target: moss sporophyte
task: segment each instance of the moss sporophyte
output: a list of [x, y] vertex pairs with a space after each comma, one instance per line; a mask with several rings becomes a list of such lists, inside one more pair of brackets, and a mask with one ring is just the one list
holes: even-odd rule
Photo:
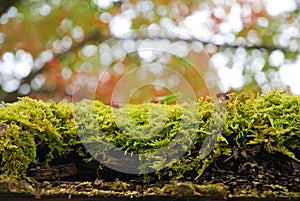
[[[152, 108], [157, 104], [151, 103], [113, 107], [97, 101], [86, 100], [76, 103], [70, 103], [63, 101], [58, 103], [52, 102], [45, 102], [25, 97], [14, 103], [4, 103], [5, 107], [0, 107], [0, 121], [7, 126], [0, 131], [0, 142], [1, 178], [11, 177], [20, 179], [24, 178], [29, 179], [26, 173], [30, 165], [36, 163], [48, 165], [59, 158], [65, 158], [70, 152], [75, 152], [86, 161], [93, 160], [83, 146], [78, 134], [81, 128], [86, 131], [97, 132], [100, 128], [104, 135], [96, 136], [85, 132], [85, 140], [90, 143], [106, 141], [128, 154], [139, 153], [146, 153], [158, 150], [172, 142], [178, 132], [182, 135], [189, 135], [181, 130], [180, 124], [183, 105], [176, 104], [172, 105], [165, 104], [161, 105], [164, 112], [163, 128], [157, 131], [156, 126], [160, 118], [160, 114], [156, 114]], [[226, 115], [223, 129], [217, 138], [210, 138], [217, 141], [211, 153], [202, 159], [199, 151], [207, 135], [213, 135], [208, 131], [211, 123], [212, 107], [213, 103], [209, 101], [209, 97], [199, 99], [197, 103], [198, 111], [198, 123], [195, 127], [197, 135], [184, 155], [171, 163], [165, 169], [161, 169], [162, 164], [156, 163], [151, 166], [156, 171], [156, 175], [161, 175], [165, 172], [171, 171], [177, 178], [183, 178], [193, 172], [197, 173], [193, 179], [199, 179], [205, 170], [221, 156], [225, 155], [229, 158], [238, 152], [242, 152], [245, 147], [259, 145], [269, 153], [277, 152], [288, 157], [294, 161], [300, 162], [300, 96], [290, 96], [286, 91], [274, 91], [264, 94], [223, 94], [219, 96], [226, 104]], [[156, 132], [150, 138], [144, 138], [134, 137], [131, 132], [139, 132], [139, 130], [126, 125], [122, 128], [119, 127], [113, 115], [116, 110], [121, 113], [123, 107], [128, 109], [131, 122], [139, 127], [147, 127], [149, 132]], [[83, 111], [78, 111], [75, 125], [74, 120], [74, 108], [81, 106], [87, 102], [93, 102], [93, 118], [97, 121], [88, 124], [86, 120], [88, 114]], [[125, 191], [125, 185], [120, 185], [116, 183], [116, 188], [122, 187]], [[156, 121], [149, 120], [149, 116], [153, 117]], [[150, 111], [154, 112], [150, 116]]]

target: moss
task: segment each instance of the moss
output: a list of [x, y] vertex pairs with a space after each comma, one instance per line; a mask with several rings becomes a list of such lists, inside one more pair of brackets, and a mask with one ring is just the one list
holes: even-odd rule
[[247, 96], [243, 95], [239, 96], [234, 96], [232, 101], [229, 102], [227, 110], [227, 120], [223, 134], [228, 137], [234, 135], [237, 146], [242, 149], [246, 145], [252, 144], [253, 145], [258, 144], [263, 145], [268, 152], [280, 152], [299, 162], [300, 161], [300, 157], [295, 155], [299, 151], [300, 147], [300, 97], [288, 95], [286, 92], [273, 91], [271, 93]]
[[119, 181], [119, 179], [116, 179], [114, 183], [112, 185], [112, 189], [116, 191], [125, 192], [127, 191], [129, 186], [130, 186], [127, 182]]
[[93, 182], [83, 182], [78, 184], [75, 186], [76, 191], [77, 190], [88, 188], [93, 188], [92, 183]]
[[1, 143], [0, 152], [1, 164], [4, 168], [4, 172], [2, 176], [24, 177], [29, 164], [36, 162], [44, 162], [47, 164], [55, 158], [65, 152], [69, 152], [76, 144], [80, 143], [74, 126], [72, 115], [72, 106], [66, 102], [62, 102], [57, 104], [53, 102], [46, 103], [42, 101], [37, 101], [26, 97], [19, 100], [18, 102], [10, 104], [5, 104], [5, 107], [0, 108], [0, 121], [8, 125], [8, 128], [4, 130], [0, 133], [0, 139]]
[[1, 144], [0, 151], [2, 162], [5, 172], [1, 176], [1, 178], [6, 178], [7, 176], [11, 176], [17, 178], [20, 176], [24, 178], [26, 170], [30, 163], [34, 161], [36, 157], [36, 148], [33, 136], [27, 131], [23, 130], [15, 124], [11, 124], [9, 127], [0, 133], [0, 138]]
[[[89, 144], [111, 142], [111, 148], [118, 147], [128, 154], [139, 153], [147, 154], [166, 146], [177, 140], [176, 136], [180, 134], [183, 139], [189, 139], [190, 133], [195, 131], [196, 135], [185, 155], [173, 163], [167, 164], [167, 169], [160, 170], [166, 165], [164, 160], [149, 155], [149, 161], [158, 160], [152, 167], [160, 175], [164, 171], [171, 170], [177, 178], [182, 178], [190, 172], [197, 172], [195, 179], [199, 178], [207, 168], [221, 155], [231, 155], [232, 147], [238, 147], [240, 152], [248, 145], [261, 145], [269, 152], [279, 152], [296, 161], [300, 162], [300, 96], [290, 96], [287, 92], [273, 91], [266, 94], [230, 94], [231, 98], [215, 104], [226, 104], [226, 112], [224, 107], [219, 107], [212, 102], [210, 98], [200, 98], [196, 105], [188, 103], [171, 105], [146, 103], [137, 105], [123, 105], [119, 108], [113, 108], [98, 101], [85, 100], [75, 104], [64, 102], [59, 103], [38, 101], [25, 97], [14, 103], [5, 105], [0, 111], [0, 121], [9, 126], [0, 133], [0, 157], [3, 170], [0, 177], [26, 178], [26, 171], [30, 164], [38, 162], [48, 164], [63, 155], [67, 155], [70, 151], [75, 150], [87, 159], [94, 160], [85, 151], [82, 143]], [[207, 149], [215, 140], [217, 144], [208, 156], [203, 157], [199, 151], [201, 147]], [[218, 123], [225, 119], [224, 129], [214, 138], [215, 134], [221, 130], [217, 127], [209, 130], [210, 125]], [[201, 146], [208, 135], [211, 139], [205, 146]], [[181, 144], [182, 148], [186, 149], [189, 144]], [[173, 153], [164, 154], [176, 154], [177, 149], [172, 149]], [[197, 113], [192, 112], [195, 106]], [[181, 122], [187, 122], [187, 126]], [[96, 154], [102, 155], [95, 150]], [[215, 115], [212, 121], [211, 116]]]
[[[139, 192], [135, 190], [127, 189], [119, 189], [114, 190], [115, 183], [104, 183], [104, 186], [108, 189], [100, 189], [92, 185], [92, 182], [84, 182], [80, 183], [76, 182], [63, 183], [55, 182], [52, 183], [48, 182], [46, 186], [36, 186], [34, 187], [25, 181], [15, 181], [5, 179], [7, 180], [0, 180], [0, 197], [6, 199], [5, 195], [14, 196], [21, 196], [26, 198], [33, 199], [33, 197], [41, 199], [64, 198], [88, 198], [93, 197], [93, 199], [98, 197], [105, 198], [142, 198], [149, 199], [182, 197], [191, 198], [191, 200], [204, 199], [220, 200], [231, 199], [236, 199], [255, 200], [259, 199], [266, 200], [298, 200], [300, 197], [300, 192], [289, 192], [283, 187], [277, 185], [273, 185], [273, 189], [267, 190], [263, 192], [258, 192], [254, 189], [247, 188], [238, 190], [233, 193], [229, 192], [228, 186], [221, 183], [213, 184], [201, 185], [190, 182], [176, 182], [178, 181], [171, 182], [160, 187], [152, 186], [145, 187], [142, 191]], [[117, 181], [117, 187], [124, 186], [125, 182]]]
[[226, 185], [218, 183], [219, 184], [213, 184], [201, 185], [190, 182], [180, 182], [174, 181], [167, 184], [165, 184], [162, 188], [158, 190], [156, 187], [152, 187], [146, 191], [145, 195], [146, 194], [155, 192], [156, 195], [160, 195], [181, 196], [199, 196], [222, 199], [226, 197], [228, 193], [228, 188]]

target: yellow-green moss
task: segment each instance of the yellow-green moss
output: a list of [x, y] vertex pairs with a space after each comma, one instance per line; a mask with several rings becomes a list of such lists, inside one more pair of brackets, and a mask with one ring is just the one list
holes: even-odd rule
[[[135, 153], [149, 153], [167, 145], [174, 140], [179, 132], [183, 137], [188, 138], [189, 133], [186, 128], [181, 126], [180, 122], [189, 122], [191, 131], [196, 132], [196, 136], [186, 154], [181, 158], [168, 166], [179, 178], [184, 176], [187, 171], [197, 171], [199, 177], [207, 167], [222, 154], [230, 155], [232, 146], [228, 141], [233, 138], [236, 146], [241, 149], [250, 144], [261, 144], [269, 152], [280, 152], [299, 162], [299, 157], [300, 137], [300, 96], [290, 96], [287, 92], [273, 91], [267, 94], [247, 95], [240, 95], [232, 94], [230, 99], [226, 100], [226, 113], [216, 112], [216, 120], [225, 119], [224, 129], [216, 138], [217, 143], [213, 151], [203, 159], [200, 155], [199, 151], [206, 136], [211, 135], [218, 131], [208, 129], [211, 123], [212, 105], [210, 98], [200, 98], [195, 107], [198, 107], [197, 118], [193, 118], [195, 114], [186, 112], [191, 105], [187, 103], [180, 105], [159, 105], [164, 112], [163, 116], [160, 110], [155, 110], [158, 105], [150, 103], [135, 105], [123, 105], [119, 108], [113, 108], [98, 101], [82, 101], [75, 104], [64, 102], [59, 103], [38, 101], [25, 97], [14, 103], [5, 105], [0, 111], [0, 122], [7, 124], [8, 128], [0, 132], [0, 159], [3, 169], [1, 177], [7, 177], [24, 178], [29, 164], [38, 161], [46, 164], [62, 154], [66, 154], [73, 149], [85, 156], [82, 140], [86, 143], [100, 143], [106, 140], [120, 148], [128, 154]], [[164, 165], [162, 160], [161, 164], [157, 163], [152, 167], [159, 172], [160, 168]], [[100, 130], [105, 135], [94, 135]], [[118, 123], [114, 115], [121, 118]], [[163, 128], [157, 133], [162, 124]], [[80, 139], [79, 135], [86, 136]], [[225, 104], [223, 99], [220, 104]]]
[[[79, 142], [75, 129], [72, 116], [72, 107], [69, 103], [63, 102], [57, 104], [53, 102], [46, 103], [42, 101], [37, 101], [26, 97], [19, 100], [18, 102], [10, 104], [5, 104], [5, 107], [0, 108], [0, 121], [8, 125], [8, 128], [0, 132], [0, 140], [1, 144], [0, 149], [0, 154], [1, 164], [5, 170], [2, 176], [24, 177], [28, 164], [38, 161], [48, 163], [56, 156], [58, 156], [63, 152], [67, 152], [71, 150], [73, 146]], [[38, 159], [37, 156], [37, 151], [41, 152]]]
[[267, 151], [272, 152], [277, 151], [290, 157], [299, 162], [300, 158], [296, 158], [295, 152], [300, 150], [300, 97], [288, 95], [287, 92], [281, 91], [273, 91], [266, 94], [260, 94], [256, 96], [252, 95], [248, 96], [243, 95], [237, 96], [233, 96], [231, 101], [228, 103], [227, 112], [227, 119], [223, 133], [226, 136], [234, 135], [236, 142], [239, 146], [241, 148], [248, 144], [260, 144], [264, 146]]
[[112, 185], [112, 189], [116, 191], [120, 191], [123, 192], [127, 191], [129, 186], [130, 186], [127, 182], [119, 181], [119, 179], [116, 179]]

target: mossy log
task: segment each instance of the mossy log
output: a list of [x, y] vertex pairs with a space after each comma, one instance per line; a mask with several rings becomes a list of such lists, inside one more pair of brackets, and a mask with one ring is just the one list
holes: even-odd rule
[[[70, 103], [63, 101], [58, 103], [39, 101], [28, 98], [20, 98], [18, 102], [6, 104], [0, 108], [0, 178], [3, 186], [14, 186], [6, 181], [26, 181], [34, 190], [34, 195], [57, 193], [60, 189], [65, 189], [62, 194], [70, 196], [77, 194], [71, 190], [75, 188], [77, 193], [82, 194], [92, 191], [102, 196], [106, 193], [123, 196], [151, 196], [151, 192], [158, 196], [205, 196], [199, 188], [203, 186], [218, 185], [223, 186], [218, 198], [241, 197], [274, 198], [300, 198], [300, 96], [293, 96], [284, 91], [273, 91], [265, 94], [227, 94], [223, 96], [201, 98], [195, 103], [168, 105], [149, 103], [135, 105], [121, 104], [117, 107], [106, 105], [98, 101], [87, 100], [76, 103]], [[182, 126], [182, 121], [194, 126], [188, 128], [196, 134], [183, 156], [167, 164], [159, 163], [147, 165], [153, 169], [153, 173], [144, 173], [133, 175], [112, 170], [95, 159], [95, 154], [91, 154], [84, 144], [107, 141], [127, 154], [149, 153], [160, 149], [175, 140], [178, 134], [188, 139], [190, 133], [186, 131], [187, 127]], [[201, 157], [200, 149], [205, 148], [215, 141], [213, 148], [205, 157]], [[205, 146], [203, 144], [207, 136], [213, 136], [217, 131], [218, 135]], [[196, 106], [196, 116], [187, 112], [191, 105]], [[222, 123], [222, 129], [210, 126], [219, 119]], [[59, 182], [67, 180], [80, 183], [68, 186]], [[108, 158], [117, 164], [122, 163], [120, 158]], [[103, 135], [89, 135], [100, 131]], [[82, 187], [73, 187], [81, 183]], [[148, 161], [156, 159], [151, 156]], [[155, 110], [158, 105], [161, 110]], [[82, 184], [87, 179], [89, 183]], [[57, 188], [53, 183], [59, 183]], [[89, 136], [82, 139], [82, 135]], [[101, 186], [96, 184], [100, 180]]]

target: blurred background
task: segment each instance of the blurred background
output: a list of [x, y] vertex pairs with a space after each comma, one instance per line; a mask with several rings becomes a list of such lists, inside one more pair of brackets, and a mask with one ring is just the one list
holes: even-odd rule
[[7, 102], [17, 101], [17, 97], [26, 96], [39, 99], [60, 101], [65, 99], [71, 101], [77, 101], [83, 98], [95, 98], [107, 103], [113, 102], [114, 92], [128, 94], [131, 103], [145, 102], [154, 97], [179, 92], [184, 93], [188, 88], [197, 97], [209, 95], [213, 91], [224, 92], [230, 90], [241, 92], [249, 91], [258, 92], [266, 92], [272, 89], [287, 89], [293, 94], [300, 94], [300, 25], [299, 0], [203, 0], [199, 1], [149, 0], [127, 0], [123, 1], [113, 0], [0, 0], [0, 100]]

